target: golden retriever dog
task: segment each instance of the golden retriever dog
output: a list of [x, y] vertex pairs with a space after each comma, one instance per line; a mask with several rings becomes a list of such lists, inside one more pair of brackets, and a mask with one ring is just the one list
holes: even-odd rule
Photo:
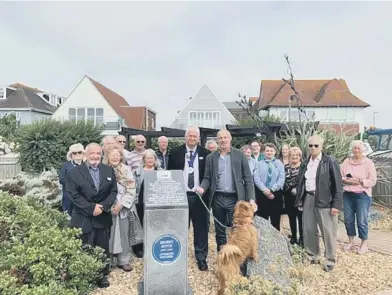
[[249, 202], [242, 201], [238, 201], [234, 210], [233, 223], [233, 227], [229, 235], [227, 244], [222, 247], [218, 254], [217, 261], [217, 268], [216, 272], [219, 283], [218, 295], [224, 295], [227, 286], [226, 284], [231, 282], [235, 278], [241, 276], [240, 266], [245, 262], [247, 258], [258, 261], [259, 257], [258, 252], [258, 235], [257, 230], [253, 224], [254, 208]]

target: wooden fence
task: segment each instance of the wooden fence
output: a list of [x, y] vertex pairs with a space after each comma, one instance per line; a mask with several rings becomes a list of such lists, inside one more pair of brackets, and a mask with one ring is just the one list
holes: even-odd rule
[[19, 163], [18, 162], [18, 155], [14, 154], [9, 154], [1, 156], [0, 157], [0, 179], [10, 179], [17, 175], [17, 174], [21, 172], [21, 167]]
[[383, 179], [382, 181], [378, 181], [373, 190], [373, 197], [377, 200], [381, 201], [385, 205], [392, 208], [392, 158], [386, 157], [374, 157], [372, 159], [378, 168], [378, 175], [380, 175], [380, 169], [382, 169], [381, 176]]

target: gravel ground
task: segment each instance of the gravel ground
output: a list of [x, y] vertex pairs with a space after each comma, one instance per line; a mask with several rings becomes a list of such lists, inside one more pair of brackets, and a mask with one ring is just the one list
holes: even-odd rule
[[[322, 270], [322, 266], [305, 265], [297, 269], [297, 273], [301, 275], [302, 279], [300, 289], [300, 294], [354, 294], [358, 295], [373, 294], [385, 290], [392, 289], [392, 282], [391, 278], [392, 268], [392, 256], [387, 256], [374, 252], [370, 252], [365, 255], [361, 256], [354, 253], [345, 253], [339, 247], [338, 254], [338, 263], [334, 271], [330, 273], [326, 273]], [[197, 268], [193, 253], [193, 234], [190, 230], [188, 264], [189, 270], [189, 278], [193, 291], [195, 295], [203, 295], [216, 294], [217, 286], [217, 282], [213, 271], [216, 258], [216, 246], [214, 233], [210, 232], [209, 254], [208, 259], [209, 267], [209, 271], [205, 272], [200, 272]], [[135, 258], [133, 265], [134, 269], [130, 274], [116, 268], [111, 274], [110, 277], [111, 286], [106, 289], [97, 289], [91, 294], [96, 295], [120, 295], [124, 294], [133, 295], [137, 295], [137, 284], [140, 280], [143, 274], [143, 266], [142, 259]]]

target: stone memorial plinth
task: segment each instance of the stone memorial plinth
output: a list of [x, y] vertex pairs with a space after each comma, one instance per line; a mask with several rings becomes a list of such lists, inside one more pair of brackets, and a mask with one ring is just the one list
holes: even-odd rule
[[139, 285], [139, 294], [150, 295], [183, 295], [190, 294], [188, 281], [187, 264], [188, 242], [188, 222], [189, 218], [187, 197], [184, 183], [183, 172], [179, 170], [168, 171], [164, 170], [146, 171], [144, 182], [144, 202], [145, 206], [144, 223], [144, 280]]

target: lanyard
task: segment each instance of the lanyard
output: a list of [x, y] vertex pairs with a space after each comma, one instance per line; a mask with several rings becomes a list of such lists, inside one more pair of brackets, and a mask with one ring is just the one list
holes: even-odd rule
[[193, 164], [196, 157], [196, 153], [197, 155], [196, 151], [193, 151], [193, 153], [192, 157], [187, 157], [188, 161], [188, 163], [189, 167], [193, 168]]

